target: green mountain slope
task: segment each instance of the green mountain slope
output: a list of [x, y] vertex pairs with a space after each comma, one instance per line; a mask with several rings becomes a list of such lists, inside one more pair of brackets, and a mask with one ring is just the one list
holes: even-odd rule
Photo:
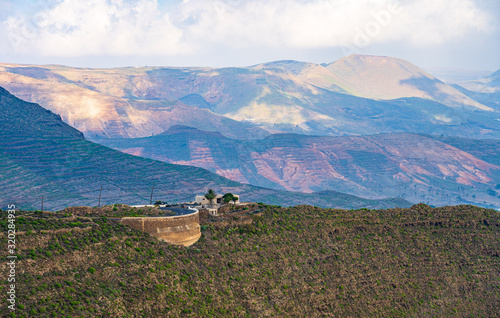
[[[500, 213], [471, 206], [449, 207], [434, 209], [424, 205], [417, 205], [409, 209], [377, 210], [328, 210], [305, 206], [286, 208], [260, 206], [262, 217], [254, 216], [251, 225], [235, 224], [225, 227], [215, 221], [205, 224], [201, 239], [189, 249], [169, 245], [145, 234], [103, 219], [46, 217], [42, 219], [32, 213], [18, 212], [18, 268], [23, 270], [17, 274], [17, 316], [36, 317], [46, 316], [111, 317], [349, 317], [389, 317], [404, 316], [427, 317], [497, 317], [500, 304]], [[2, 265], [0, 272], [6, 278], [9, 268]], [[1, 236], [0, 241], [6, 247], [8, 238]], [[6, 222], [1, 222], [1, 230], [7, 231]], [[2, 248], [0, 256], [5, 257], [8, 251]], [[5, 306], [2, 313], [9, 314]], [[1, 212], [4, 220], [7, 212]]]
[[337, 206], [346, 207], [374, 207], [407, 206], [408, 202], [396, 199], [378, 201], [365, 199], [333, 193], [323, 196], [278, 191], [244, 185], [219, 176], [204, 169], [170, 164], [128, 155], [85, 140], [80, 132], [62, 122], [59, 116], [35, 104], [24, 102], [0, 88], [0, 188], [3, 194], [0, 198], [0, 208], [14, 203], [25, 209], [40, 208], [43, 196], [45, 209], [60, 209], [67, 206], [84, 205], [97, 205], [101, 185], [103, 186], [102, 203], [112, 203], [145, 204], [149, 202], [152, 187], [155, 183], [153, 200], [176, 201], [193, 200], [196, 194], [204, 193], [208, 188], [213, 188], [219, 193], [231, 192], [240, 194], [244, 200], [269, 202], [274, 204], [291, 205], [305, 203], [329, 207]]

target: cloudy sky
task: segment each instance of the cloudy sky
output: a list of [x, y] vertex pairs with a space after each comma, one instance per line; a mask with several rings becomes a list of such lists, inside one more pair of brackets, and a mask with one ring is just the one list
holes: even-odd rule
[[39, 64], [63, 64], [75, 66], [102, 67], [144, 65], [187, 66], [244, 66], [274, 60], [291, 59], [321, 63], [328, 63], [352, 53], [396, 56], [406, 59], [422, 67], [444, 67], [493, 71], [500, 68], [500, 1], [496, 0], [237, 0], [86, 0], [0, 0], [0, 62]]

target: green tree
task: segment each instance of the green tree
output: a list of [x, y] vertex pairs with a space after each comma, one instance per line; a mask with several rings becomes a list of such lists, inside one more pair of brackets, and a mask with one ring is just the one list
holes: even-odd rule
[[210, 205], [213, 205], [213, 201], [216, 197], [216, 194], [214, 190], [210, 189], [209, 189], [205, 195], [204, 195], [206, 199], [208, 199], [210, 201]]
[[229, 202], [233, 201], [232, 200], [232, 197], [223, 197], [223, 200], [226, 205], [230, 203]]
[[235, 196], [233, 196], [232, 199], [234, 205], [237, 203], [235, 202], [239, 200], [239, 197]]
[[223, 195], [223, 199], [224, 203], [228, 204], [230, 204], [228, 203], [232, 201], [234, 196], [233, 195], [232, 193], [227, 193]]

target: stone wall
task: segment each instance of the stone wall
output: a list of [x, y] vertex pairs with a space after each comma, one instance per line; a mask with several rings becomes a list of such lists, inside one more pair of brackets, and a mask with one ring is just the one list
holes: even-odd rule
[[201, 235], [199, 219], [199, 212], [194, 212], [196, 213], [181, 216], [161, 217], [126, 217], [121, 219], [120, 222], [133, 228], [147, 233], [169, 243], [178, 245], [189, 246], [195, 243], [199, 239]]

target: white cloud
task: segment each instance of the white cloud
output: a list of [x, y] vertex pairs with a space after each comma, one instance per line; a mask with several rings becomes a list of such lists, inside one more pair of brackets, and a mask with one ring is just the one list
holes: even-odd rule
[[389, 0], [311, 0], [307, 1], [293, 0], [266, 1], [262, 0], [185, 0], [172, 6], [163, 6], [152, 0], [91, 0], [87, 1], [69, 0], [60, 0], [53, 7], [39, 10], [37, 14], [11, 16], [3, 22], [10, 35], [16, 51], [37, 52], [46, 56], [79, 56], [104, 55], [117, 56], [140, 55], [169, 55], [194, 54], [211, 47], [223, 46], [227, 48], [268, 47], [310, 49], [348, 46], [365, 47], [370, 45], [398, 41], [405, 41], [417, 47], [444, 43], [465, 37], [473, 32], [488, 32], [493, 18], [472, 0], [409, 0], [405, 1]]
[[164, 54], [173, 55], [180, 54], [190, 51], [189, 44], [181, 42], [183, 31], [172, 24], [168, 13], [159, 11], [156, 1], [143, 0], [139, 1], [132, 1], [113, 0], [109, 1], [97, 0], [82, 1], [74, 0], [65, 0], [52, 8], [39, 11], [36, 16], [14, 16], [6, 20], [4, 24], [11, 33], [17, 49], [27, 51], [35, 50], [43, 55], [54, 56], [120, 55], [139, 55]]

